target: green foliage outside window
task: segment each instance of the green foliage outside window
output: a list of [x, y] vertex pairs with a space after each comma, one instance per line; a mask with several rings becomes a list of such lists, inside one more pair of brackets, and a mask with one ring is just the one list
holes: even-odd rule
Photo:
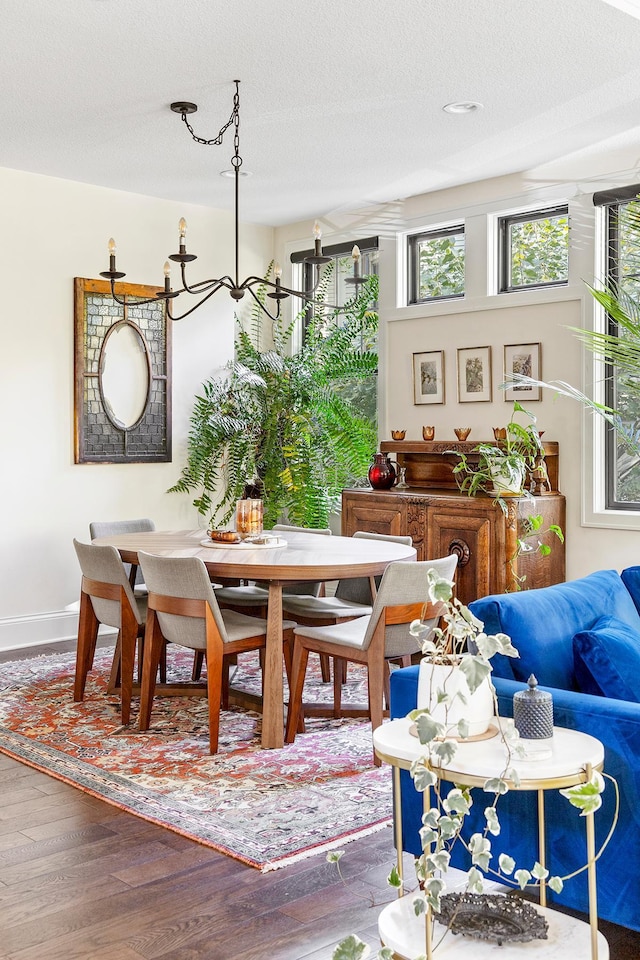
[[416, 240], [414, 254], [417, 259], [418, 278], [415, 302], [433, 299], [463, 296], [465, 287], [465, 233], [461, 231], [454, 234], [426, 237]]
[[[610, 253], [610, 281], [616, 285], [617, 298], [626, 315], [632, 320], [631, 324], [620, 321], [620, 317], [610, 314], [610, 333], [616, 334], [623, 341], [625, 350], [635, 351], [640, 359], [640, 204], [637, 200], [620, 205], [608, 215], [615, 217], [617, 244]], [[626, 364], [618, 364], [610, 384], [611, 394], [607, 401], [617, 412], [628, 432], [637, 437], [640, 433], [640, 373], [637, 368], [630, 370]], [[630, 450], [628, 443], [617, 435], [614, 448], [615, 468], [612, 494], [614, 500], [623, 503], [640, 503], [640, 458], [637, 450]]]
[[568, 282], [568, 263], [569, 227], [568, 214], [511, 221], [507, 219], [507, 241], [508, 273], [504, 289], [519, 288], [534, 285], [564, 283]]

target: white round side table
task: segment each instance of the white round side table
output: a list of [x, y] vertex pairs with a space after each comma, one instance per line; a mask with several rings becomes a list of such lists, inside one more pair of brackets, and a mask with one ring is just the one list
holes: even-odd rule
[[[586, 827], [589, 901], [589, 924], [546, 908], [546, 883], [540, 882], [540, 911], [548, 922], [548, 939], [501, 945], [448, 934], [437, 949], [437, 960], [456, 960], [464, 958], [514, 960], [531, 956], [546, 960], [565, 960], [569, 957], [589, 957], [593, 960], [609, 960], [608, 944], [597, 928], [595, 841], [593, 813], [584, 817]], [[554, 730], [552, 755], [549, 759], [530, 761], [512, 759], [510, 765], [516, 769], [520, 778], [519, 785], [508, 781], [510, 790], [536, 790], [538, 800], [539, 863], [545, 867], [545, 830], [544, 791], [569, 787], [588, 780], [593, 769], [601, 771], [604, 763], [604, 747], [595, 737], [557, 726]], [[400, 772], [425, 754], [425, 749], [410, 731], [411, 721], [404, 718], [385, 723], [373, 732], [374, 751], [382, 761], [392, 766], [394, 781], [394, 827], [399, 873], [402, 878], [402, 828]], [[392, 949], [396, 957], [408, 960], [423, 955], [432, 960], [432, 938], [425, 916], [415, 917], [411, 896], [402, 896], [400, 887], [399, 899], [385, 907], [379, 918], [379, 933], [382, 943]], [[502, 776], [508, 755], [501, 737], [497, 734], [494, 738], [459, 743], [455, 756], [447, 767], [431, 767], [440, 780], [481, 787], [487, 779]], [[429, 809], [429, 791], [425, 791], [425, 808]]]

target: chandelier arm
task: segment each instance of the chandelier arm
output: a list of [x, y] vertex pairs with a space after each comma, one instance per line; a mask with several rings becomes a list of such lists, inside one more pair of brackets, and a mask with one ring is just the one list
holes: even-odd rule
[[112, 299], [121, 306], [131, 305], [134, 301], [136, 306], [140, 306], [152, 303], [158, 303], [158, 297], [155, 296], [150, 298], [142, 299], [136, 299], [132, 300], [130, 296], [128, 300], [125, 293], [121, 299], [115, 292], [115, 281], [111, 280], [110, 283]]
[[275, 314], [272, 314], [250, 286], [246, 286], [246, 281], [242, 284], [242, 288], [247, 289], [258, 305], [267, 316], [272, 320], [278, 320], [280, 316], [280, 300], [277, 301], [277, 310]]
[[232, 279], [228, 276], [217, 279], [211, 279], [197, 282], [191, 285], [188, 284], [186, 278], [186, 271], [185, 264], [181, 263], [181, 277], [183, 285], [182, 289], [177, 291], [178, 294], [185, 292], [196, 295], [198, 295], [206, 291], [210, 285], [221, 285], [230, 289], [233, 285]]
[[167, 300], [167, 314], [172, 321], [176, 322], [183, 319], [192, 313], [202, 305], [221, 288], [228, 285], [221, 281], [217, 281], [216, 285], [200, 300], [189, 309], [179, 316], [174, 316], [171, 309], [171, 300]]
[[256, 284], [266, 286], [302, 300], [306, 303], [336, 311], [344, 311], [349, 304], [355, 299], [355, 297], [350, 300], [343, 306], [328, 303], [325, 301], [316, 299], [308, 294], [314, 291], [305, 292], [284, 287], [283, 285], [278, 286], [273, 282], [266, 279], [255, 276], [249, 276], [242, 282], [241, 289], [247, 289], [255, 297], [252, 288]]

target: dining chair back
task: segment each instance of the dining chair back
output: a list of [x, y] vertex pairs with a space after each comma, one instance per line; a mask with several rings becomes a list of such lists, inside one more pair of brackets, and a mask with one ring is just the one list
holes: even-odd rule
[[[371, 614], [373, 600], [380, 578], [361, 578], [345, 578], [340, 580], [333, 595], [329, 596], [313, 594], [306, 589], [301, 595], [283, 594], [283, 611], [299, 624], [315, 626], [331, 625]], [[353, 534], [353, 538], [392, 542], [412, 547], [412, 538], [408, 536], [399, 536], [359, 531]], [[346, 679], [346, 661], [334, 660], [334, 683], [344, 683]], [[322, 680], [327, 683], [331, 678], [330, 658], [323, 654], [320, 657]], [[340, 699], [337, 692], [335, 698]]]
[[[89, 529], [91, 541], [103, 537], [108, 537], [116, 535], [143, 532], [153, 532], [156, 528], [154, 523], [149, 517], [129, 520], [115, 521], [104, 521], [90, 522]], [[141, 572], [136, 564], [125, 564], [125, 568], [130, 579], [131, 584], [138, 596], [142, 596], [146, 593], [146, 589]]]
[[[147, 628], [147, 640], [142, 679], [140, 713], [140, 730], [149, 729], [157, 668], [164, 640], [204, 653], [207, 666], [207, 692], [209, 712], [209, 737], [210, 753], [214, 754], [218, 749], [220, 710], [228, 698], [228, 657], [240, 653], [265, 647], [267, 621], [237, 611], [220, 609], [206, 567], [199, 557], [166, 558], [139, 552], [138, 557], [149, 590]], [[294, 622], [283, 621], [283, 632], [285, 661], [289, 673]]]
[[[381, 580], [370, 615], [327, 626], [313, 627], [302, 625], [295, 628], [292, 680], [286, 736], [287, 742], [293, 742], [296, 732], [304, 728], [302, 713], [302, 695], [309, 651], [367, 665], [369, 712], [374, 729], [382, 723], [384, 704], [386, 661], [399, 659], [419, 652], [418, 644], [409, 632], [408, 626], [411, 621], [420, 619], [430, 628], [437, 626], [441, 607], [428, 602], [428, 572], [434, 568], [441, 577], [453, 580], [457, 563], [457, 556], [451, 556], [425, 561], [395, 561], [388, 565]], [[334, 679], [334, 714], [339, 715], [341, 684]]]
[[74, 546], [82, 573], [79, 621], [74, 688], [74, 700], [78, 702], [84, 699], [87, 676], [93, 665], [99, 625], [103, 624], [117, 629], [118, 633], [108, 690], [113, 691], [120, 685], [122, 724], [129, 723], [130, 715], [136, 642], [143, 639], [147, 604], [142, 597], [136, 600], [123, 563], [115, 547], [82, 543], [74, 539]]

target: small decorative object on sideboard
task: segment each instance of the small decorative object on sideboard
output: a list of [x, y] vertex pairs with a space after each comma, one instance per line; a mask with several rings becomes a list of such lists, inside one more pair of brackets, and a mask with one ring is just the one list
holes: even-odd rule
[[406, 430], [391, 430], [391, 436], [393, 440], [398, 441], [404, 440], [406, 435]]
[[527, 689], [517, 692], [514, 696], [514, 723], [520, 737], [520, 742], [523, 748], [523, 760], [538, 760], [549, 759], [552, 755], [553, 723], [553, 703], [551, 694], [537, 689], [538, 681], [533, 673], [529, 676]]
[[423, 426], [422, 431], [423, 439], [426, 441], [433, 441], [435, 437], [435, 426]]
[[459, 441], [465, 441], [468, 437], [471, 431], [471, 427], [467, 427], [463, 428], [454, 428], [454, 432]]
[[379, 490], [388, 490], [393, 486], [397, 479], [396, 464], [390, 460], [389, 454], [385, 453], [377, 453], [373, 455], [371, 467], [370, 465], [368, 472], [368, 478], [372, 488]]

